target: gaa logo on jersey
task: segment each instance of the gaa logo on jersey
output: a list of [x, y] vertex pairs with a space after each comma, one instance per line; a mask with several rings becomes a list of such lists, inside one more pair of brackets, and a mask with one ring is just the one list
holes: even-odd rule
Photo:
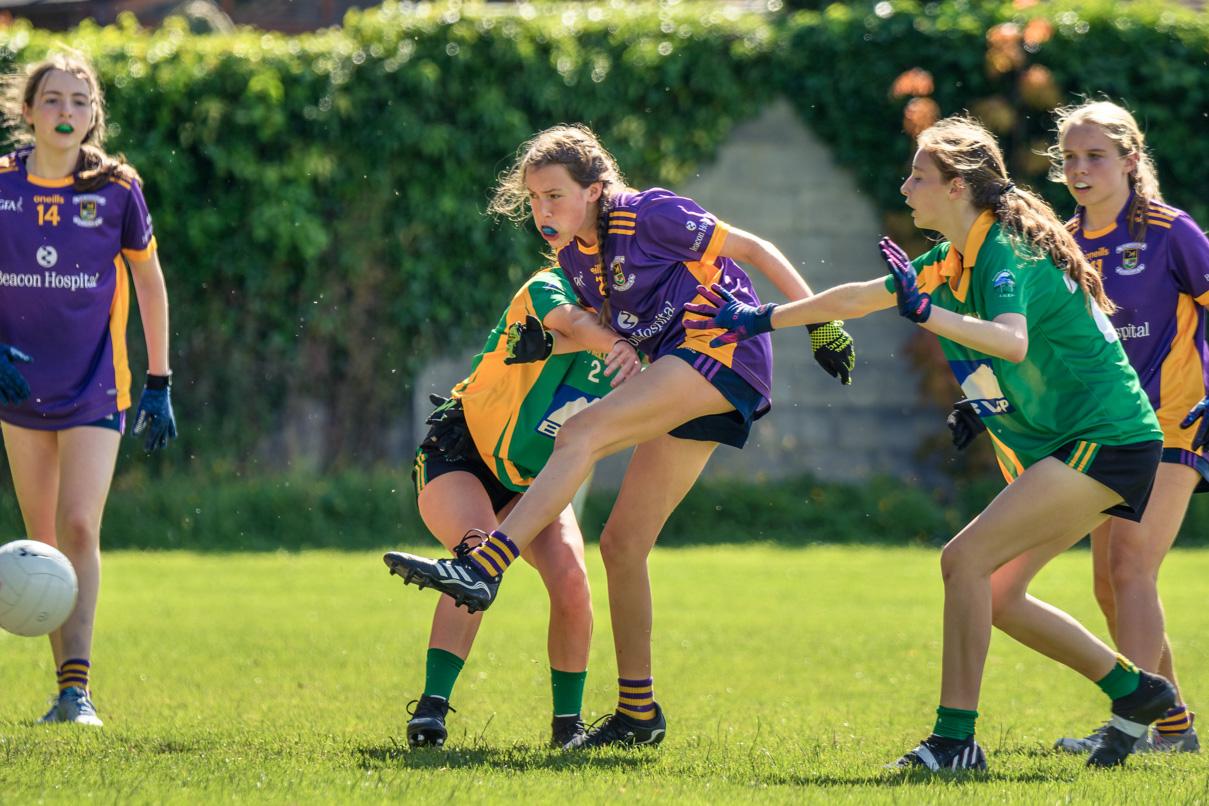
[[73, 216], [73, 222], [78, 226], [90, 228], [100, 227], [103, 223], [103, 218], [98, 215], [98, 208], [106, 203], [106, 199], [102, 196], [95, 194], [82, 194], [73, 197], [73, 204], [78, 205], [78, 213]]
[[612, 276], [612, 281], [613, 289], [619, 291], [625, 291], [632, 287], [636, 279], [636, 275], [632, 274], [627, 278], [624, 272], [625, 256], [616, 256], [613, 261], [610, 268], [610, 273]]
[[1145, 269], [1145, 264], [1140, 261], [1140, 253], [1147, 248], [1145, 242], [1131, 242], [1116, 246], [1116, 251], [1121, 257], [1121, 265], [1115, 269], [1116, 273], [1127, 276], [1137, 274]]

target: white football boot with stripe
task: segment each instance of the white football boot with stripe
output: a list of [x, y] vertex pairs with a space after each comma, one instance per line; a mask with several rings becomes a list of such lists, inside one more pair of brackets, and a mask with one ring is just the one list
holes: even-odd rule
[[888, 766], [892, 768], [922, 768], [933, 772], [970, 770], [984, 771], [988, 768], [985, 753], [972, 736], [962, 740], [938, 736], [934, 734], [922, 741], [917, 747]]

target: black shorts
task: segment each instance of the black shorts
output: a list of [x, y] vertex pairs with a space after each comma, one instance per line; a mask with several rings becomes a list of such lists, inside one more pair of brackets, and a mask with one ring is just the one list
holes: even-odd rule
[[433, 445], [421, 445], [417, 450], [412, 473], [413, 486], [417, 497], [426, 484], [432, 480], [447, 473], [458, 472], [469, 472], [478, 479], [490, 499], [494, 512], [498, 513], [520, 493], [508, 488], [499, 481], [476, 452], [471, 456], [451, 459]]
[[1156, 440], [1117, 446], [1106, 445], [1082, 440], [1075, 440], [1061, 447], [1051, 455], [1120, 494], [1124, 502], [1104, 511], [1106, 514], [1137, 522], [1141, 521], [1153, 487], [1155, 474], [1162, 458], [1163, 448], [1161, 440]]
[[740, 448], [745, 447], [753, 422], [766, 414], [769, 408], [762, 394], [732, 369], [721, 364], [717, 360], [691, 349], [681, 347], [667, 354], [682, 359], [699, 372], [735, 407], [735, 411], [720, 414], [706, 415], [689, 421], [671, 430], [669, 434], [674, 437], [688, 440], [714, 442]]

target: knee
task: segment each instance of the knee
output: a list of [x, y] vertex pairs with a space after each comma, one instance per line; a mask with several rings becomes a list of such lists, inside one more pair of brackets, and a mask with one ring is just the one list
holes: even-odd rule
[[951, 582], [964, 576], [969, 570], [969, 563], [962, 548], [954, 542], [950, 542], [942, 549], [940, 559], [940, 569], [943, 582], [947, 585]]
[[581, 566], [575, 568], [567, 568], [552, 576], [546, 581], [552, 609], [566, 617], [581, 619], [585, 617], [590, 619], [592, 615], [592, 607], [590, 586], [585, 569]]
[[96, 550], [99, 546], [99, 524], [90, 517], [80, 514], [69, 513], [62, 519], [62, 533], [58, 535], [59, 548], [66, 553], [76, 555]]
[[600, 538], [601, 557], [607, 573], [615, 574], [638, 565], [644, 565], [648, 554], [647, 543], [642, 536], [626, 530], [624, 535], [619, 531], [610, 530], [607, 525]]

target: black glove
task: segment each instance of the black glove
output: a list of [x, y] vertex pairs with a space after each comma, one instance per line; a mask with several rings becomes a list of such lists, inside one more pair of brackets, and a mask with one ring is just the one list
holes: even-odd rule
[[543, 360], [551, 354], [554, 343], [554, 336], [542, 327], [541, 321], [530, 313], [523, 324], [517, 321], [508, 326], [506, 348], [507, 354], [504, 363], [508, 365], [519, 363], [530, 363]]
[[969, 400], [961, 400], [954, 404], [954, 408], [946, 420], [946, 424], [952, 433], [954, 445], [960, 450], [967, 448], [979, 434], [986, 430], [986, 426], [977, 412], [974, 403]]
[[842, 329], [843, 320], [807, 325], [807, 329], [810, 334], [815, 360], [821, 366], [833, 377], [838, 377], [843, 385], [851, 385], [850, 374], [855, 364], [855, 352], [852, 339], [848, 333]]
[[30, 363], [33, 359], [22, 351], [9, 345], [0, 344], [0, 405], [13, 405], [29, 398], [31, 393], [27, 382], [14, 365], [14, 361], [25, 363]]
[[421, 444], [433, 446], [453, 461], [469, 457], [474, 450], [474, 443], [466, 423], [461, 398], [447, 399], [435, 394], [430, 394], [430, 401], [437, 407], [425, 421], [431, 428]]

